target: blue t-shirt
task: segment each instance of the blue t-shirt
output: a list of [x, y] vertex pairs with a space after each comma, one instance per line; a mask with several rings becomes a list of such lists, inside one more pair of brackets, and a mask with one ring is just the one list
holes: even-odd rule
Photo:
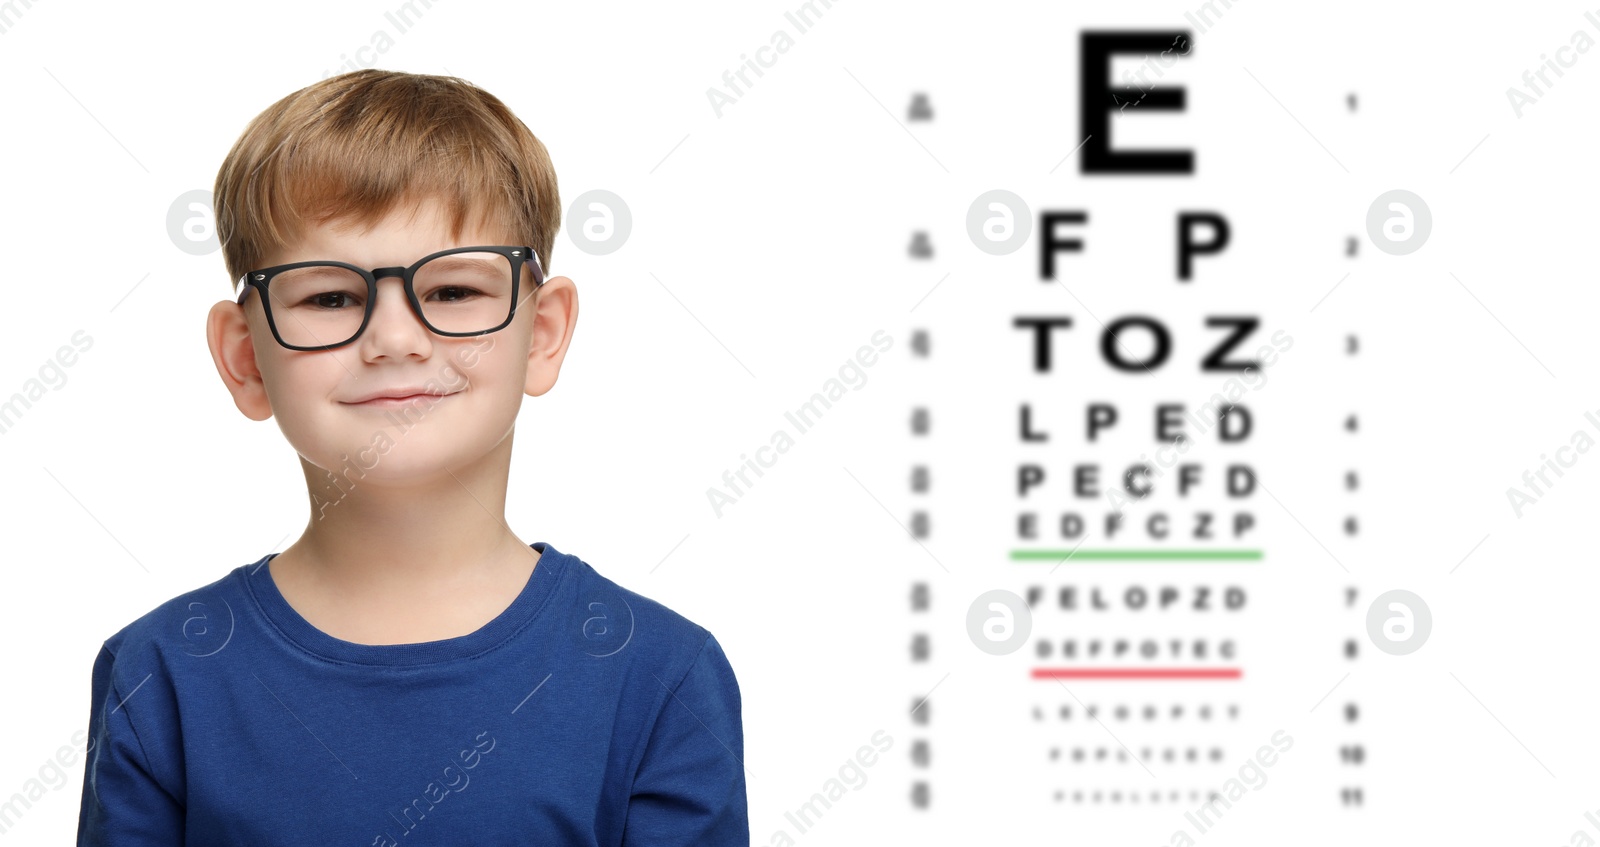
[[749, 845], [740, 691], [729, 661], [711, 633], [663, 605], [619, 586], [579, 559], [538, 541], [539, 562], [511, 606], [472, 634], [414, 644], [366, 645], [340, 640], [315, 628], [288, 604], [269, 575], [268, 556], [157, 607], [108, 638], [93, 665], [89, 738], [78, 845], [168, 845], [411, 847], [434, 845]]

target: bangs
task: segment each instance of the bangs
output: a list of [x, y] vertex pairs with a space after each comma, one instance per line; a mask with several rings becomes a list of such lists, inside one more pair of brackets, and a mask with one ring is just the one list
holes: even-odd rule
[[330, 225], [368, 229], [389, 215], [433, 199], [442, 203], [453, 240], [468, 228], [479, 228], [508, 243], [532, 245], [548, 275], [550, 253], [559, 223], [559, 201], [554, 171], [543, 145], [497, 98], [456, 78], [370, 70], [334, 77], [285, 97], [253, 120], [233, 148], [218, 175], [214, 193], [218, 230], [231, 280], [259, 265], [265, 254], [295, 242], [311, 227]]

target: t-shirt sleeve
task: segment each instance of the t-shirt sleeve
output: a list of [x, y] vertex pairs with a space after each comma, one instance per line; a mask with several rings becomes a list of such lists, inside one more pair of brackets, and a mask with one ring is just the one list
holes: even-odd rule
[[719, 643], [709, 634], [685, 677], [667, 699], [648, 738], [633, 784], [623, 836], [623, 847], [672, 847], [676, 845], [700, 845], [704, 847], [747, 847], [750, 843], [745, 775], [740, 691], [733, 670]]
[[117, 659], [110, 649], [103, 646], [93, 665], [89, 736], [77, 841], [78, 847], [101, 847], [105, 845], [136, 847], [174, 847], [185, 843], [184, 808], [157, 779], [148, 756], [136, 733], [130, 712], [142, 703], [137, 688], [148, 680], [134, 680], [135, 691], [121, 692], [112, 672]]

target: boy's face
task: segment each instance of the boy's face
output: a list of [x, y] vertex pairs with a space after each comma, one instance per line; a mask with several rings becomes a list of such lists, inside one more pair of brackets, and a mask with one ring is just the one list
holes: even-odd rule
[[[406, 300], [400, 277], [380, 278], [376, 303], [366, 329], [352, 342], [336, 349], [310, 352], [285, 349], [274, 338], [264, 316], [258, 289], [242, 306], [227, 300], [214, 305], [208, 323], [208, 338], [219, 371], [242, 412], [258, 421], [275, 415], [286, 438], [307, 462], [337, 474], [350, 462], [359, 467], [362, 482], [396, 481], [436, 475], [480, 460], [510, 435], [524, 394], [537, 397], [553, 386], [576, 320], [576, 289], [567, 277], [550, 277], [534, 296], [524, 284], [512, 323], [497, 332], [475, 337], [440, 337], [423, 325]], [[311, 229], [300, 241], [262, 257], [261, 267], [308, 260], [338, 260], [366, 268], [408, 266], [430, 253], [458, 246], [514, 244], [501, 234], [468, 228], [452, 241], [440, 205], [429, 200], [415, 211], [401, 207], [367, 232], [328, 226]], [[356, 402], [375, 393], [408, 389], [431, 395], [393, 404]]]

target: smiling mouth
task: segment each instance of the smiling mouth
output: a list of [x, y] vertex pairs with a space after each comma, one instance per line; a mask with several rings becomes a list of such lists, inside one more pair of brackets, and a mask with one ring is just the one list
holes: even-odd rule
[[400, 397], [391, 397], [375, 398], [364, 401], [344, 404], [358, 407], [377, 408], [391, 408], [416, 405], [419, 401], [433, 403], [439, 402], [446, 398], [454, 396], [457, 392], [449, 394], [442, 394], [421, 393]]

